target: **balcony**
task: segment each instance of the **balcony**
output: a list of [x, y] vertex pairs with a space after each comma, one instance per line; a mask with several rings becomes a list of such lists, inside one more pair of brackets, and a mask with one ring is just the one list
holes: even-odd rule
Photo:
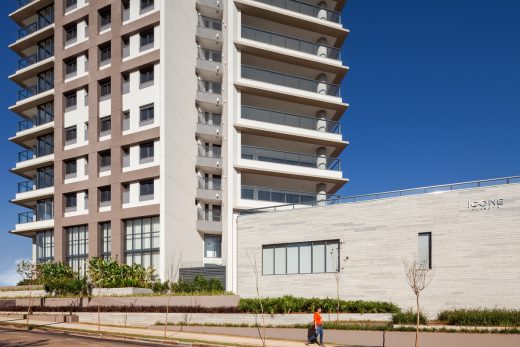
[[268, 149], [243, 145], [241, 158], [243, 159], [268, 162], [272, 163], [296, 166], [308, 168], [314, 168], [324, 170], [337, 171], [341, 171], [341, 159], [322, 156], [309, 155]]
[[11, 231], [11, 233], [29, 236], [33, 235], [37, 231], [42, 230], [49, 229], [53, 228], [54, 224], [53, 215], [37, 217], [32, 210], [27, 212], [19, 213], [18, 216], [18, 222], [14, 230]]
[[199, 20], [198, 25], [196, 31], [196, 36], [199, 43], [200, 44], [205, 47], [211, 49], [221, 46], [223, 38], [222, 31], [222, 21], [216, 19], [203, 16], [199, 16]]
[[205, 16], [216, 16], [220, 18], [221, 17], [223, 13], [223, 9], [225, 0], [196, 0], [196, 5], [198, 12]]
[[[293, 191], [276, 189], [272, 188], [243, 185], [241, 188], [241, 198], [246, 200], [265, 201], [284, 204], [314, 204], [317, 200], [317, 194], [315, 193]], [[323, 200], [327, 199], [324, 195]]]
[[210, 151], [203, 148], [199, 146], [199, 153], [197, 159], [196, 166], [202, 169], [208, 173], [220, 173], [222, 168], [221, 151], [219, 150], [214, 150]]
[[48, 16], [44, 17], [40, 17], [39, 19], [34, 22], [18, 30], [17, 35], [17, 40], [19, 40], [46, 27], [54, 23], [54, 19], [53, 16]]
[[222, 130], [220, 122], [219, 120], [217, 124], [215, 119], [206, 121], [207, 120], [199, 118], [197, 125], [196, 132], [199, 138], [205, 141], [213, 143], [221, 143], [222, 137]]
[[34, 85], [32, 86], [19, 91], [18, 94], [17, 101], [21, 101], [44, 92], [54, 89], [52, 85], [50, 85], [42, 87], [38, 85]]
[[197, 212], [197, 230], [201, 232], [208, 233], [222, 233], [221, 210], [204, 210], [199, 208]]
[[40, 53], [38, 52], [36, 53], [21, 59], [18, 61], [18, 65], [17, 70], [25, 69], [26, 68], [37, 63], [52, 57], [54, 56], [54, 52], [48, 52]]
[[18, 158], [16, 166], [11, 170], [11, 172], [18, 174], [27, 178], [33, 177], [36, 173], [37, 168], [46, 166], [52, 164], [54, 160], [54, 153], [42, 153], [38, 155], [31, 150], [25, 150], [18, 153]]
[[336, 48], [302, 40], [286, 36], [255, 28], [243, 25], [242, 28], [242, 38], [280, 47], [316, 56], [326, 58], [337, 60], [341, 60], [340, 50]]
[[341, 13], [336, 11], [331, 10], [318, 6], [299, 1], [293, 0], [256, 0], [256, 1], [273, 6], [305, 15], [320, 19], [321, 20], [326, 20], [335, 23], [341, 23]]
[[25, 6], [34, 1], [36, 0], [18, 0], [17, 3], [17, 9], [19, 9]]
[[15, 197], [11, 202], [29, 208], [34, 207], [36, 200], [44, 199], [53, 197], [54, 193], [54, 187], [50, 186], [38, 187], [33, 180], [27, 181], [19, 182], [17, 186], [17, 193]]
[[302, 129], [314, 130], [315, 131], [341, 135], [341, 127], [339, 122], [331, 121], [314, 117], [303, 116], [280, 112], [243, 105], [241, 109], [241, 118], [274, 124], [295, 127]]
[[340, 86], [322, 81], [308, 79], [259, 68], [245, 65], [242, 65], [241, 73], [241, 77], [244, 78], [266, 83], [274, 84], [279, 86], [301, 90], [329, 96], [340, 97]]
[[218, 111], [222, 107], [221, 102], [222, 98], [221, 91], [221, 84], [218, 82], [199, 80], [196, 98], [197, 103], [201, 106], [206, 110], [211, 111]]
[[198, 182], [197, 193], [196, 198], [206, 202], [215, 203], [219, 203], [222, 199], [222, 195], [221, 178], [215, 178], [211, 179], [207, 177], [198, 177]]
[[54, 123], [52, 120], [48, 122], [44, 123], [38, 124], [29, 119], [25, 119], [18, 123], [18, 130], [15, 136], [11, 137], [9, 140], [23, 147], [30, 148], [34, 146], [36, 141], [37, 137], [51, 133], [54, 131]]

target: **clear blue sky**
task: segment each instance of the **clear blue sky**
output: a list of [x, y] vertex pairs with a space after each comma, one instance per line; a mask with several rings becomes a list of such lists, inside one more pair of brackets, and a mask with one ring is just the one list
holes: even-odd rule
[[[406, 0], [349, 0], [344, 12], [344, 25], [351, 30], [343, 51], [344, 62], [352, 68], [343, 84], [343, 97], [351, 106], [342, 120], [345, 138], [352, 143], [342, 155], [344, 171], [351, 182], [340, 191], [341, 196], [520, 174], [520, 20], [520, 0], [444, 0], [428, 1]], [[16, 214], [20, 209], [9, 204], [20, 178], [7, 172], [14, 165], [18, 148], [6, 140], [15, 133], [17, 117], [6, 110], [13, 103], [18, 87], [6, 79], [15, 69], [17, 57], [6, 48], [14, 40], [16, 27], [6, 16], [15, 5], [1, 6], [0, 20], [2, 24], [0, 78], [0, 107], [4, 116], [0, 133], [1, 160], [0, 177], [2, 184], [0, 204], [0, 285], [14, 280], [14, 264], [17, 259], [30, 257], [30, 240], [6, 234], [16, 222]]]

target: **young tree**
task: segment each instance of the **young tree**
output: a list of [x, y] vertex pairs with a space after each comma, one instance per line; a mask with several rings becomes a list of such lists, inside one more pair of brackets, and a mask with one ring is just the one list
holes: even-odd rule
[[426, 288], [427, 288], [433, 278], [433, 271], [428, 267], [424, 266], [424, 264], [419, 264], [415, 261], [411, 263], [406, 262], [403, 258], [403, 263], [408, 283], [416, 297], [416, 304], [417, 308], [416, 319], [416, 326], [415, 347], [419, 347], [418, 336], [420, 320], [420, 301], [419, 303], [420, 293]]
[[339, 323], [340, 299], [340, 294], [339, 294], [341, 279], [343, 272], [346, 266], [346, 263], [349, 258], [346, 256], [340, 259], [338, 252], [339, 252], [339, 247], [338, 250], [331, 249], [330, 253], [331, 263], [333, 267], [335, 277], [336, 285], [337, 310], [336, 313], [336, 323]]
[[261, 331], [258, 322], [258, 315], [255, 309], [255, 319], [256, 325], [260, 339], [261, 339], [262, 345], [264, 347], [266, 346], [265, 327], [265, 322], [263, 305], [259, 287], [259, 270], [257, 264], [257, 258], [254, 249], [247, 249], [246, 252], [255, 277], [255, 281], [257, 297], [259, 302], [261, 316], [262, 322], [261, 326], [262, 330]]

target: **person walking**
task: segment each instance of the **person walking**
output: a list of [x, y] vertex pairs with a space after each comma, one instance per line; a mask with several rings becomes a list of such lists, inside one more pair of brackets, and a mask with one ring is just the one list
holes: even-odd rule
[[322, 310], [319, 306], [315, 311], [313, 321], [314, 319], [314, 325], [316, 330], [316, 334], [319, 335], [319, 345], [323, 347], [323, 335], [324, 335], [322, 318], [321, 314]]

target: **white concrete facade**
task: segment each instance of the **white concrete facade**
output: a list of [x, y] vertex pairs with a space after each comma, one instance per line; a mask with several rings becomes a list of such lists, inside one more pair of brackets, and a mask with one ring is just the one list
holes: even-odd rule
[[238, 294], [242, 297], [255, 297], [256, 293], [253, 268], [248, 259], [248, 254], [257, 260], [261, 296], [293, 295], [307, 297], [336, 297], [335, 273], [284, 274], [276, 275], [263, 274], [262, 246], [335, 240], [340, 240], [340, 261], [343, 267], [340, 278], [340, 297], [346, 300], [372, 300], [393, 302], [405, 310], [414, 306], [415, 297], [407, 283], [403, 261], [410, 263], [418, 259], [419, 245], [419, 233], [431, 233], [431, 266], [434, 273], [430, 286], [421, 294], [421, 308], [433, 318], [440, 310], [454, 308], [517, 308], [520, 304], [520, 232], [520, 176], [506, 184], [447, 191], [430, 188], [431, 193], [340, 204], [330, 206], [243, 215], [238, 218], [238, 256], [240, 260], [238, 268]]

